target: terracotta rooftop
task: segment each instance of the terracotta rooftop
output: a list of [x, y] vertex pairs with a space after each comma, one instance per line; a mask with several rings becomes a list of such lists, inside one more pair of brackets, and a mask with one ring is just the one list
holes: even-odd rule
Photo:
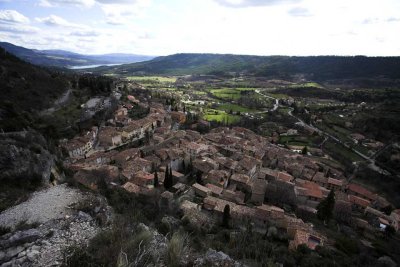
[[358, 196], [350, 195], [349, 194], [349, 199], [350, 203], [355, 204], [364, 208], [368, 207], [370, 205], [370, 201], [359, 197]]
[[214, 195], [217, 196], [221, 195], [223, 191], [223, 188], [220, 187], [213, 184], [208, 183], [207, 182], [206, 187], [209, 188]]
[[307, 181], [305, 181], [302, 186], [302, 187], [306, 189], [306, 195], [312, 197], [319, 198], [317, 199], [322, 199], [324, 196], [320, 186], [317, 184], [313, 182]]
[[377, 197], [378, 196], [365, 188], [359, 185], [352, 183], [347, 185], [347, 190], [358, 194], [372, 200], [376, 200]]
[[294, 177], [293, 179], [293, 176], [287, 173], [283, 172], [279, 172], [277, 176], [277, 179], [282, 180], [286, 182], [290, 182], [293, 181]]
[[328, 184], [330, 184], [341, 187], [342, 185], [343, 187], [343, 181], [338, 179], [330, 178], [328, 178]]
[[238, 182], [244, 184], [248, 184], [250, 180], [250, 177], [244, 174], [233, 174], [230, 179], [232, 180], [230, 181]]
[[131, 193], [135, 193], [137, 194], [141, 191], [139, 186], [130, 182], [126, 182], [128, 183], [125, 183], [122, 187], [127, 191]]

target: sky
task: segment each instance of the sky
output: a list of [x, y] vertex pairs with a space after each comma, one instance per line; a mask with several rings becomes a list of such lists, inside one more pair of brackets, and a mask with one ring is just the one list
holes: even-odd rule
[[223, 53], [257, 55], [356, 55], [379, 56], [400, 56], [400, 0], [167, 0], [0, 0], [0, 40], [29, 48], [40, 49], [59, 49], [86, 54], [127, 53], [158, 56], [179, 53]]

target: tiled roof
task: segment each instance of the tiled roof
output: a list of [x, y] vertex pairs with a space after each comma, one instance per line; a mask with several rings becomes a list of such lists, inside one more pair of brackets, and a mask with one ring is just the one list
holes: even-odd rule
[[291, 182], [293, 180], [293, 176], [287, 173], [283, 172], [279, 172], [277, 176], [278, 179], [281, 180], [282, 180], [286, 182]]
[[377, 198], [377, 195], [371, 192], [365, 188], [359, 185], [352, 183], [347, 185], [347, 189], [350, 191], [366, 197], [369, 199], [374, 200]]
[[352, 204], [356, 204], [357, 205], [365, 208], [370, 205], [370, 201], [353, 195], [349, 195], [349, 200]]

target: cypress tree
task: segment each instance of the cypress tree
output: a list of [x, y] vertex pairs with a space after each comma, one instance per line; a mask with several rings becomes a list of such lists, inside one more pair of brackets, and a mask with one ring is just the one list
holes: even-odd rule
[[318, 204], [317, 209], [317, 217], [321, 220], [325, 222], [329, 221], [332, 218], [334, 206], [335, 204], [335, 197], [334, 190], [331, 190], [329, 194], [326, 199], [323, 200]]
[[158, 175], [157, 171], [155, 171], [154, 178], [154, 187], [158, 187], [159, 185]]
[[169, 183], [170, 185], [169, 180], [169, 168], [167, 164], [165, 174], [164, 185], [165, 189], [169, 189]]
[[303, 155], [307, 155], [308, 151], [308, 147], [306, 146], [304, 146], [303, 150], [302, 148], [302, 153]]
[[223, 217], [222, 226], [228, 228], [229, 228], [230, 214], [230, 207], [227, 203], [227, 205], [225, 205], [223, 213]]
[[172, 187], [173, 186], [172, 169], [173, 168], [169, 168], [167, 164], [165, 175], [164, 184], [165, 189], [168, 189]]

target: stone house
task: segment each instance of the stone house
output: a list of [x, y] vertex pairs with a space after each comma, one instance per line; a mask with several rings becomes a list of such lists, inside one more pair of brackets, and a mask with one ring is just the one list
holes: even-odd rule
[[120, 132], [118, 132], [116, 128], [112, 127], [105, 127], [101, 128], [98, 135], [99, 145], [102, 147], [107, 149], [108, 148], [116, 146], [122, 143], [122, 137]]
[[251, 202], [256, 204], [257, 205], [262, 205], [264, 201], [266, 189], [266, 181], [262, 179], [254, 179], [252, 180], [251, 189]]

